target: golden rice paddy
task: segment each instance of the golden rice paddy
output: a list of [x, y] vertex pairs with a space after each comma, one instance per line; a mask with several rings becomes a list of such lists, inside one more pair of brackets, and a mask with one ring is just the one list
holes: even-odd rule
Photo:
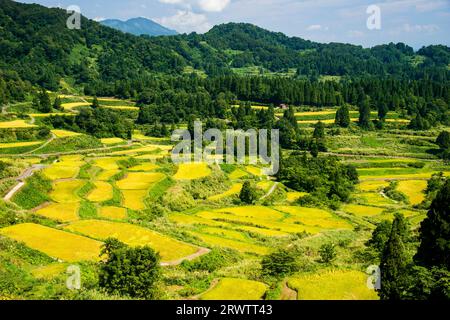
[[139, 111], [139, 109], [138, 107], [128, 106], [101, 106], [104, 108], [115, 110], [126, 110], [135, 111]]
[[145, 203], [144, 201], [148, 194], [148, 190], [121, 190], [122, 196], [122, 205], [126, 208], [133, 210], [139, 211], [145, 209]]
[[230, 213], [237, 216], [255, 218], [262, 219], [279, 220], [284, 218], [285, 214], [267, 207], [261, 206], [245, 206], [241, 207], [236, 207], [217, 209], [213, 211], [217, 212]]
[[118, 164], [117, 163], [118, 161], [126, 159], [127, 158], [121, 157], [107, 157], [103, 158], [98, 158], [94, 160], [93, 164], [98, 167], [104, 170], [118, 170], [119, 168]]
[[405, 194], [409, 199], [411, 205], [416, 205], [421, 203], [425, 200], [425, 196], [424, 191], [427, 187], [427, 181], [421, 180], [408, 180], [406, 181], [399, 181], [398, 184], [397, 190]]
[[29, 128], [36, 127], [36, 125], [33, 125], [28, 123], [24, 120], [13, 120], [15, 121], [1, 122], [0, 123], [0, 129], [17, 128]]
[[30, 142], [23, 142], [5, 143], [0, 143], [0, 149], [15, 148], [24, 147], [35, 146], [43, 143], [41, 142], [43, 141], [32, 141]]
[[241, 183], [235, 183], [229, 190], [221, 194], [213, 196], [208, 198], [208, 200], [213, 201], [221, 200], [221, 199], [234, 195], [239, 194], [242, 188], [243, 184]]
[[49, 195], [54, 202], [63, 203], [70, 203], [79, 202], [81, 199], [76, 193], [80, 188], [84, 186], [85, 181], [81, 180], [68, 180], [66, 181], [62, 181], [54, 183], [53, 188]]
[[179, 180], [194, 180], [206, 177], [210, 175], [211, 174], [211, 170], [206, 163], [183, 163], [179, 165], [178, 172], [174, 175], [174, 179]]
[[369, 206], [352, 204], [348, 204], [343, 206], [343, 210], [356, 216], [368, 217], [375, 216], [382, 214], [385, 209], [383, 208]]
[[93, 103], [85, 102], [75, 102], [71, 103], [65, 103], [61, 105], [65, 110], [71, 110], [75, 108], [86, 106], [89, 106]]
[[86, 198], [90, 201], [95, 202], [104, 202], [109, 200], [113, 198], [113, 189], [112, 185], [106, 182], [100, 181], [95, 181], [94, 184], [95, 188], [90, 192]]
[[229, 224], [216, 221], [199, 217], [200, 216], [193, 215], [189, 215], [181, 213], [172, 213], [168, 216], [170, 221], [180, 225], [197, 225], [218, 226], [228, 226]]
[[116, 183], [117, 187], [122, 190], [147, 190], [154, 184], [164, 179], [165, 175], [162, 173], [157, 172], [155, 173], [143, 172], [145, 173], [137, 172], [129, 172], [125, 178], [121, 180]]
[[74, 221], [79, 220], [78, 212], [80, 204], [76, 202], [71, 203], [53, 203], [38, 210], [35, 213], [50, 219], [62, 222], [70, 222]]
[[358, 186], [358, 189], [363, 192], [374, 192], [384, 188], [388, 186], [389, 184], [388, 182], [384, 181], [363, 181], [365, 182], [361, 182]]
[[99, 239], [105, 239], [112, 237], [117, 239], [131, 246], [141, 246], [148, 245], [156, 251], [160, 253], [163, 261], [167, 262], [177, 260], [195, 253], [198, 251], [198, 248], [189, 244], [179, 241], [145, 228], [125, 223], [97, 220], [80, 220], [65, 227], [65, 229]]
[[144, 163], [130, 168], [127, 170], [132, 171], [152, 171], [157, 169], [160, 168], [158, 165], [151, 163]]
[[101, 143], [107, 145], [109, 145], [120, 144], [124, 142], [124, 140], [120, 138], [102, 138], [104, 139], [100, 139]]
[[0, 234], [10, 238], [24, 243], [31, 248], [42, 252], [51, 257], [60, 259], [67, 262], [88, 261], [98, 261], [101, 248], [102, 242], [91, 239], [78, 235], [31, 223], [26, 223], [0, 229]]
[[270, 250], [269, 248], [251, 243], [228, 239], [219, 236], [204, 234], [205, 233], [195, 232], [189, 231], [189, 233], [198, 238], [209, 246], [212, 247], [220, 247], [229, 248], [245, 253], [253, 253], [261, 255], [269, 254]]
[[80, 133], [72, 132], [73, 131], [61, 130], [51, 130], [51, 131], [57, 138], [61, 138], [72, 137], [81, 135]]
[[168, 151], [172, 149], [173, 148], [172, 146], [164, 145], [149, 145], [142, 147], [133, 149], [118, 151], [112, 153], [112, 154], [117, 155], [125, 155], [141, 153], [145, 153], [152, 152], [160, 150], [163, 151]]
[[229, 178], [232, 180], [237, 180], [244, 177], [248, 175], [248, 173], [240, 169], [236, 169], [236, 170], [229, 174]]
[[251, 166], [247, 166], [246, 165], [245, 170], [251, 174], [259, 177], [264, 175], [262, 169], [254, 166], [249, 165]]
[[305, 192], [287, 192], [286, 197], [288, 202], [294, 202], [303, 197], [309, 194]]
[[62, 273], [66, 271], [67, 265], [68, 264], [60, 263], [55, 263], [48, 265], [39, 267], [32, 270], [31, 273], [35, 278], [39, 279], [50, 280]]
[[377, 293], [373, 290], [370, 290], [367, 286], [368, 275], [362, 272], [351, 270], [338, 270], [336, 271], [332, 271], [322, 272], [317, 274], [305, 275], [293, 277], [288, 280], [288, 286], [294, 289], [298, 292], [298, 300], [379, 300]]
[[120, 170], [116, 169], [112, 169], [114, 170], [105, 170], [101, 172], [97, 175], [96, 179], [102, 181], [107, 181], [119, 173], [120, 173]]
[[99, 216], [104, 218], [116, 220], [122, 220], [126, 218], [127, 216], [127, 211], [125, 208], [106, 206], [108, 207], [101, 207], [99, 211]]
[[317, 227], [327, 229], [353, 229], [352, 225], [347, 221], [335, 216], [327, 211], [315, 208], [296, 207], [290, 206], [280, 206], [275, 208], [290, 215], [290, 216], [284, 219], [283, 222], [288, 223], [301, 223], [305, 225]]
[[66, 179], [74, 178], [78, 173], [80, 168], [68, 166], [64, 166], [57, 163], [52, 165], [48, 167], [43, 170], [43, 174], [51, 180]]
[[261, 300], [264, 296], [268, 288], [264, 283], [259, 282], [250, 280], [240, 279], [226, 278], [222, 278], [215, 287], [203, 294], [200, 298], [202, 300]]
[[268, 181], [269, 180], [265, 181], [261, 181], [257, 183], [257, 188], [258, 188], [266, 192], [267, 192], [271, 189], [274, 184], [274, 182], [272, 181]]

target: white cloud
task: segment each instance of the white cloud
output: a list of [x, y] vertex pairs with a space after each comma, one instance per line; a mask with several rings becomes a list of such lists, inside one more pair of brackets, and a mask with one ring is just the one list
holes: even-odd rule
[[327, 27], [325, 27], [321, 25], [317, 24], [315, 24], [308, 26], [306, 29], [306, 30], [311, 31], [319, 31], [324, 30], [322, 31], [327, 31], [330, 29]]
[[439, 26], [435, 25], [436, 24], [422, 25], [411, 25], [407, 23], [402, 26], [402, 31], [407, 32], [421, 32], [432, 33], [440, 29]]
[[181, 4], [185, 2], [185, 0], [159, 0], [159, 2], [169, 4]]
[[198, 0], [198, 4], [202, 10], [209, 12], [220, 12], [224, 10], [229, 4], [231, 0]]
[[207, 32], [212, 27], [208, 21], [207, 17], [202, 14], [197, 14], [191, 11], [187, 10], [178, 10], [176, 14], [172, 16], [168, 17], [156, 18], [154, 20], [159, 23], [169, 28], [175, 29], [177, 31], [181, 33], [188, 33], [194, 31], [201, 33]]

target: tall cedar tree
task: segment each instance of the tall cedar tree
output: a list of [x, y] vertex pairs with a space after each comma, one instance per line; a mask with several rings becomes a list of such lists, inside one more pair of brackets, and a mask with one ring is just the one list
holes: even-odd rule
[[257, 199], [257, 194], [255, 188], [251, 185], [250, 181], [245, 181], [244, 184], [240, 193], [240, 200], [245, 203], [248, 204], [253, 204]]
[[400, 215], [397, 215], [393, 222], [390, 236], [383, 251], [380, 266], [382, 278], [381, 288], [379, 292], [380, 298], [383, 300], [401, 300], [405, 289], [406, 281], [406, 273], [408, 262], [405, 246], [403, 242], [404, 224]]
[[431, 205], [426, 218], [422, 223], [420, 229], [420, 239], [421, 243], [417, 253], [415, 259], [419, 264], [428, 267], [444, 267], [448, 270], [450, 270], [450, 179], [447, 179], [444, 185], [437, 194]]
[[358, 105], [359, 109], [360, 116], [359, 117], [359, 126], [364, 129], [369, 131], [372, 127], [371, 116], [371, 111], [370, 107], [369, 98], [365, 97], [362, 102], [358, 102], [361, 103]]
[[335, 124], [341, 127], [346, 128], [350, 126], [351, 120], [349, 110], [347, 105], [343, 105], [337, 110], [336, 115]]
[[441, 149], [445, 150], [450, 148], [450, 132], [446, 131], [444, 131], [440, 133], [436, 141], [436, 145], [437, 143]]
[[50, 98], [48, 94], [45, 89], [42, 89], [39, 95], [39, 111], [43, 113], [49, 113], [53, 110], [52, 109]]
[[62, 104], [61, 100], [59, 96], [57, 96], [54, 101], [53, 108], [56, 110], [63, 110]]
[[95, 98], [94, 96], [92, 104], [92, 108], [96, 109], [101, 107], [100, 106], [100, 105], [98, 100], [96, 96]]

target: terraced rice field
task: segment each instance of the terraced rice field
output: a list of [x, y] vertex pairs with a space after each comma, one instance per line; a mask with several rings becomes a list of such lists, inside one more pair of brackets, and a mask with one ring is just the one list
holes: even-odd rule
[[231, 173], [229, 174], [229, 178], [232, 180], [237, 180], [247, 176], [248, 174], [248, 173], [240, 169], [236, 169]]
[[117, 162], [121, 160], [125, 160], [127, 158], [121, 157], [107, 157], [105, 158], [98, 158], [93, 161], [93, 165], [98, 167], [104, 170], [118, 170], [119, 168]]
[[130, 168], [127, 170], [132, 171], [152, 171], [157, 169], [160, 168], [158, 165], [151, 163], [144, 163]]
[[148, 245], [160, 254], [164, 262], [174, 261], [193, 254], [197, 252], [198, 248], [194, 246], [171, 238], [148, 229], [131, 224], [97, 220], [80, 220], [64, 228], [67, 230], [79, 233], [94, 238], [103, 240], [112, 237], [117, 239], [131, 246], [143, 246]]
[[273, 187], [274, 183], [273, 181], [262, 181], [257, 183], [257, 188], [258, 188], [266, 192], [267, 192]]
[[25, 147], [36, 146], [43, 143], [42, 141], [33, 141], [29, 142], [23, 142], [5, 143], [0, 143], [0, 152], [1, 150], [1, 149], [16, 148]]
[[305, 192], [287, 192], [286, 197], [288, 202], [294, 202], [303, 197], [309, 194]]
[[379, 300], [378, 296], [376, 292], [367, 288], [367, 275], [362, 272], [351, 270], [339, 270], [335, 271], [329, 271], [316, 274], [291, 277], [288, 281], [288, 286], [298, 292], [298, 299], [301, 300]]
[[136, 172], [129, 172], [125, 178], [121, 180], [116, 183], [117, 187], [122, 190], [147, 190], [154, 184], [164, 179], [165, 175], [162, 173], [156, 172], [158, 173], [152, 173], [144, 172], [146, 173]]
[[0, 122], [0, 129], [17, 128], [29, 128], [36, 127], [36, 125], [33, 125], [26, 122], [26, 120], [13, 120], [15, 121]]
[[397, 190], [403, 193], [407, 196], [409, 200], [411, 205], [416, 205], [421, 203], [425, 200], [425, 196], [424, 191], [427, 187], [427, 181], [419, 180], [410, 180], [406, 181], [399, 181], [398, 185]]
[[121, 190], [122, 196], [122, 205], [126, 208], [133, 210], [139, 211], [144, 209], [147, 207], [146, 206], [144, 201], [148, 194], [148, 190]]
[[94, 184], [95, 188], [90, 192], [86, 198], [90, 201], [95, 202], [104, 202], [112, 199], [113, 197], [113, 189], [112, 185], [106, 182], [100, 181], [95, 181]]
[[182, 163], [184, 164], [180, 164], [177, 172], [174, 176], [173, 178], [177, 180], [194, 180], [206, 177], [210, 175], [211, 174], [211, 170], [206, 163]]
[[242, 183], [235, 183], [229, 190], [221, 194], [213, 196], [208, 198], [208, 200], [213, 201], [221, 200], [221, 199], [235, 195], [240, 193], [241, 190], [243, 185]]
[[56, 221], [63, 222], [71, 222], [79, 220], [78, 212], [80, 204], [76, 202], [71, 203], [53, 203], [40, 209], [35, 212], [37, 214]]
[[187, 231], [192, 235], [198, 238], [205, 243], [210, 247], [222, 247], [229, 248], [245, 253], [253, 253], [261, 255], [265, 255], [269, 253], [270, 249], [266, 247], [251, 243], [247, 241], [241, 241], [224, 238], [220, 236], [211, 235], [199, 232]]
[[53, 201], [60, 203], [69, 203], [80, 202], [81, 198], [75, 193], [84, 186], [86, 182], [82, 180], [68, 180], [66, 181], [61, 181], [53, 184], [53, 189], [49, 195]]
[[104, 108], [115, 110], [126, 110], [135, 111], [139, 111], [139, 109], [138, 107], [128, 106], [101, 106]]
[[396, 203], [395, 201], [389, 198], [385, 197], [378, 193], [362, 193], [358, 195], [359, 198], [363, 200], [365, 204], [373, 206], [378, 206], [391, 207], [397, 204]]
[[57, 138], [61, 138], [72, 137], [81, 135], [80, 133], [64, 130], [51, 130], [51, 131]]
[[105, 207], [101, 207], [99, 211], [99, 216], [103, 218], [111, 219], [116, 220], [121, 220], [126, 219], [127, 215], [127, 210], [124, 208], [107, 206]]
[[31, 223], [26, 223], [0, 229], [0, 234], [10, 238], [24, 243], [31, 248], [42, 252], [51, 257], [60, 259], [67, 262], [90, 261], [98, 261], [102, 244], [102, 242], [98, 241], [78, 235]]
[[143, 147], [133, 149], [118, 151], [111, 153], [114, 155], [129, 155], [142, 153], [146, 153], [158, 151], [158, 150], [163, 151], [167, 151], [166, 155], [168, 151], [172, 150], [173, 146], [161, 145], [148, 145]]
[[343, 206], [343, 210], [356, 216], [364, 217], [368, 217], [377, 216], [383, 213], [386, 210], [383, 208], [376, 207], [361, 205], [352, 204], [348, 204]]
[[102, 138], [104, 139], [100, 139], [101, 143], [107, 145], [111, 145], [120, 144], [124, 142], [124, 140], [120, 138]]
[[89, 102], [73, 102], [71, 103], [66, 103], [62, 104], [62, 106], [64, 109], [65, 110], [70, 111], [74, 109], [75, 108], [86, 106], [90, 106], [92, 104]]
[[121, 172], [119, 171], [121, 170], [115, 169], [111, 170], [105, 170], [101, 172], [97, 175], [96, 179], [100, 181], [107, 181], [111, 179], [111, 178]]
[[35, 278], [39, 279], [50, 280], [62, 273], [66, 271], [67, 265], [68, 264], [62, 263], [54, 263], [49, 265], [38, 267], [32, 270], [31, 273]]
[[262, 300], [268, 288], [265, 284], [260, 282], [242, 279], [226, 278], [222, 278], [214, 288], [203, 294], [200, 298], [202, 300]]
[[283, 222], [288, 223], [301, 223], [305, 225], [317, 227], [327, 229], [351, 229], [354, 227], [348, 222], [338, 217], [327, 211], [315, 208], [296, 207], [286, 206], [280, 206], [275, 208], [283, 212], [289, 213], [290, 217], [284, 219]]
[[245, 167], [246, 171], [255, 176], [256, 176], [260, 177], [264, 175], [262, 169], [254, 166], [247, 166]]
[[54, 164], [49, 167], [44, 169], [43, 171], [44, 175], [50, 179], [50, 180], [67, 179], [73, 178], [77, 175], [79, 171], [78, 167], [65, 166], [57, 163], [58, 164]]
[[389, 184], [388, 182], [384, 181], [364, 181], [366, 182], [362, 182], [358, 185], [358, 189], [363, 192], [374, 192], [384, 188], [388, 186]]
[[229, 224], [216, 221], [199, 217], [200, 216], [193, 215], [189, 215], [181, 213], [171, 213], [169, 216], [169, 220], [174, 223], [181, 225], [197, 225], [218, 226], [229, 226]]

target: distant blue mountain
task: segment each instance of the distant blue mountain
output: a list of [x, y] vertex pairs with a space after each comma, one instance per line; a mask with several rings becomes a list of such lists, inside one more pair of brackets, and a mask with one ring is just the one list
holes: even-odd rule
[[160, 36], [175, 35], [179, 34], [176, 31], [166, 28], [155, 22], [149, 19], [143, 18], [135, 18], [124, 21], [114, 19], [108, 19], [99, 22], [104, 25], [121, 31], [127, 33], [138, 35]]

